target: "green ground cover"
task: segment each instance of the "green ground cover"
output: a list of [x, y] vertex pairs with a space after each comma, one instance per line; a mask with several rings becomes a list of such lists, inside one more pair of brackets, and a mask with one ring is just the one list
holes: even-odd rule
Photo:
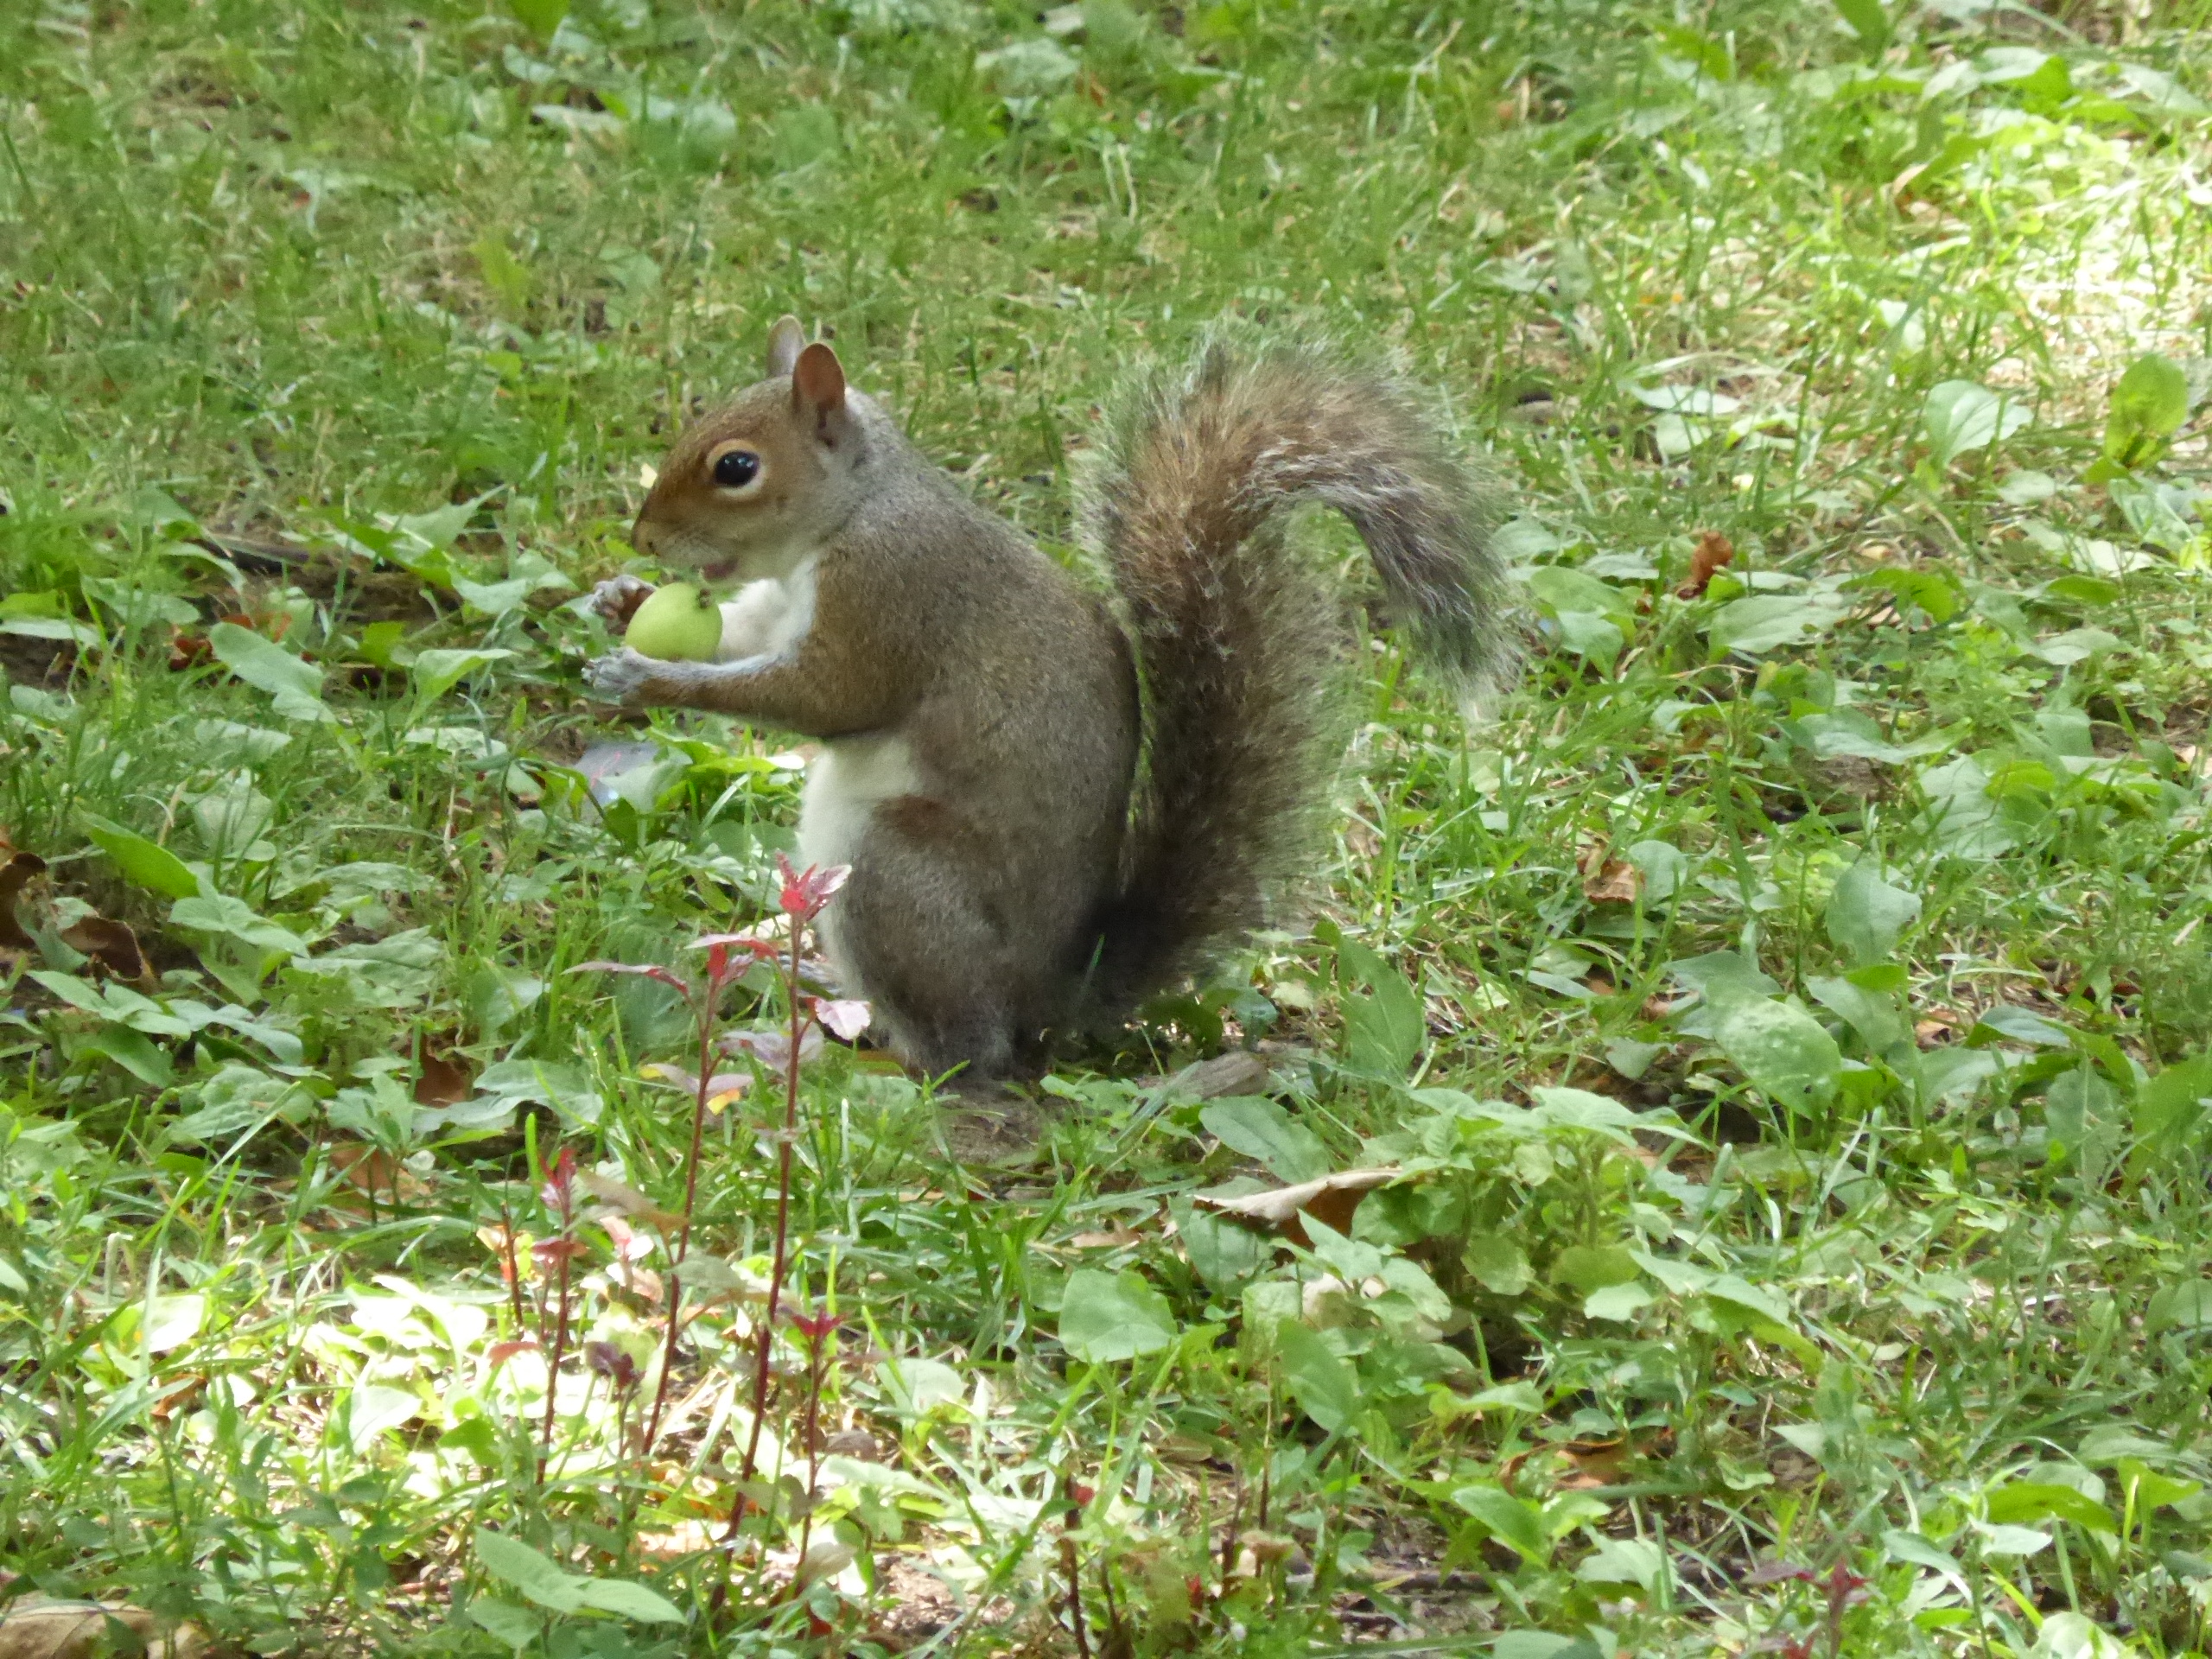
[[[467, 4], [464, 0], [20, 0], [0, 14], [0, 823], [10, 843], [0, 1135], [0, 1597], [109, 1596], [251, 1652], [1329, 1652], [1357, 1641], [1502, 1655], [2176, 1655], [2203, 1649], [2212, 1578], [2204, 1097], [2212, 1094], [2204, 740], [2212, 637], [2202, 489], [2211, 56], [2201, 5], [1519, 3], [995, 7], [957, 0]], [[656, 1398], [692, 1101], [650, 1068], [695, 1064], [689, 1016], [667, 986], [567, 971], [595, 957], [699, 968], [687, 939], [773, 917], [804, 763], [788, 736], [695, 717], [613, 718], [581, 692], [604, 634], [574, 601], [634, 557], [622, 538], [655, 460], [694, 402], [745, 382], [782, 311], [834, 333], [849, 369], [976, 492], [1073, 562], [1070, 476], [1116, 375], [1224, 313], [1328, 328], [1402, 354], [1497, 471], [1529, 600], [1528, 673], [1491, 721], [1470, 728], [1350, 608], [1351, 733], [1321, 881], [1216, 983], [1154, 1007], [1125, 1050], [1056, 1071], [1040, 1144], [962, 1165], [924, 1088], [834, 1042], [811, 1059], [788, 1141], [776, 1053], [735, 1059], [698, 1162], [677, 1363]], [[792, 1258], [757, 1469], [742, 1483], [782, 1150], [790, 1150]], [[1206, 1204], [1364, 1167], [1402, 1172], [1286, 1235]], [[729, 995], [732, 1028], [773, 1030], [785, 1010], [765, 964]], [[609, 740], [640, 745], [594, 798], [580, 761]]]

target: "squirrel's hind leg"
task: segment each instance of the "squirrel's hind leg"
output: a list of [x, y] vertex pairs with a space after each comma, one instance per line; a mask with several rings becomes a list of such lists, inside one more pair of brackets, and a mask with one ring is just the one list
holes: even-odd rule
[[981, 864], [948, 809], [925, 797], [911, 794], [878, 805], [853, 860], [852, 875], [827, 916], [833, 957], [870, 1002], [876, 1027], [902, 1062], [925, 1076], [938, 1077], [957, 1069], [969, 1083], [1003, 1077], [1031, 1047], [1025, 1012], [1036, 1000], [1002, 906], [1004, 880]]

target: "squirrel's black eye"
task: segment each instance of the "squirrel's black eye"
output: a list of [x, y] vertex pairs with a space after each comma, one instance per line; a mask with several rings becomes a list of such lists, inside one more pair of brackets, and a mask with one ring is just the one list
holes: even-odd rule
[[760, 474], [761, 464], [760, 456], [748, 449], [730, 449], [718, 456], [713, 465], [713, 476], [717, 486], [741, 489], [753, 481]]

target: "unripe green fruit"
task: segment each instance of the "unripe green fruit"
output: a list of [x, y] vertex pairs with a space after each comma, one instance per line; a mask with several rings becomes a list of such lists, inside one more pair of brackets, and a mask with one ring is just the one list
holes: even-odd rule
[[688, 583], [671, 583], [657, 588], [633, 613], [625, 635], [625, 643], [642, 655], [664, 661], [713, 661], [718, 655], [723, 625], [720, 608], [705, 592]]

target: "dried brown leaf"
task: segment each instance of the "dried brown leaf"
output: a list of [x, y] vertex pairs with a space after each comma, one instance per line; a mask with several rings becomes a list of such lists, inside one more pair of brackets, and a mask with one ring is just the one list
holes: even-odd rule
[[1693, 553], [1686, 581], [1677, 589], [1678, 597], [1694, 599], [1703, 596], [1716, 572], [1733, 561], [1734, 549], [1729, 540], [1719, 532], [1708, 531], [1700, 534]]
[[1585, 895], [1590, 902], [1633, 904], [1642, 895], [1643, 876], [1637, 867], [1624, 859], [1605, 859], [1597, 868], [1586, 874]]
[[125, 1627], [152, 1659], [194, 1659], [207, 1649], [207, 1637], [194, 1626], [182, 1623], [163, 1632], [152, 1611], [126, 1605], [58, 1600], [34, 1595], [10, 1605], [0, 1615], [0, 1659], [94, 1659], [120, 1649], [110, 1640], [111, 1622]]
[[1198, 1206], [1249, 1224], [1262, 1226], [1282, 1233], [1296, 1243], [1306, 1242], [1301, 1217], [1309, 1213], [1335, 1231], [1349, 1231], [1354, 1212], [1367, 1192], [1398, 1179], [1402, 1171], [1395, 1166], [1340, 1171], [1309, 1182], [1232, 1198], [1217, 1198], [1200, 1194], [1194, 1200]]
[[16, 915], [16, 903], [27, 884], [47, 870], [47, 861], [32, 853], [16, 852], [0, 868], [0, 949], [27, 950], [35, 948], [35, 941], [22, 926]]
[[154, 977], [133, 930], [125, 924], [97, 916], [86, 916], [62, 930], [60, 936], [63, 942], [93, 960], [115, 978], [136, 984], [143, 984]]
[[432, 1107], [453, 1105], [469, 1099], [474, 1093], [474, 1070], [465, 1058], [452, 1052], [438, 1052], [424, 1050], [412, 1094], [416, 1104]]

